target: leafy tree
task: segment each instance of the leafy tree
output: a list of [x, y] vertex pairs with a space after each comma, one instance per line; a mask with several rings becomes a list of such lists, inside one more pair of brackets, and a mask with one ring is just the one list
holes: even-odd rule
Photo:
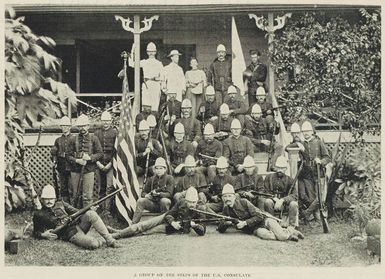
[[270, 50], [270, 55], [277, 79], [282, 98], [287, 102], [288, 108], [286, 115], [288, 123], [310, 117], [315, 114], [337, 122], [341, 113], [344, 127], [349, 127], [355, 137], [361, 137], [364, 132], [379, 133], [380, 129], [380, 109], [381, 59], [380, 55], [381, 43], [381, 22], [379, 10], [367, 11], [361, 8], [358, 12], [360, 20], [357, 24], [341, 17], [329, 17], [325, 13], [317, 12], [302, 14], [290, 19], [281, 34], [276, 35]]
[[54, 119], [67, 114], [67, 103], [75, 107], [76, 101], [75, 93], [67, 85], [55, 80], [61, 61], [46, 51], [55, 46], [55, 41], [48, 37], [35, 35], [23, 22], [24, 18], [19, 18], [15, 19], [15, 14], [12, 8], [6, 9], [5, 28], [5, 140], [5, 150], [9, 159], [6, 163], [5, 174], [6, 182], [6, 186], [12, 187], [16, 185], [20, 185], [31, 184], [22, 182], [27, 178], [20, 176], [20, 167], [27, 168], [23, 159], [24, 142], [23, 137], [26, 127], [32, 127], [38, 124], [44, 124], [49, 123]]

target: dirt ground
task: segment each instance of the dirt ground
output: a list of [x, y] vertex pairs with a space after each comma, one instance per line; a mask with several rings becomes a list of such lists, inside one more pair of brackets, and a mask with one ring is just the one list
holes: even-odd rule
[[[344, 222], [334, 222], [330, 224], [331, 234], [323, 234], [321, 227], [312, 228], [308, 227], [301, 227], [306, 238], [298, 243], [292, 242], [264, 241], [254, 236], [243, 234], [234, 230], [230, 230], [224, 234], [217, 233], [214, 226], [209, 226], [206, 235], [200, 238], [193, 231], [188, 235], [159, 235], [142, 236], [119, 240], [123, 247], [118, 249], [113, 249], [104, 247], [94, 251], [84, 250], [63, 241], [36, 240], [31, 237], [25, 240], [26, 248], [23, 252], [17, 255], [5, 254], [5, 266], [147, 266], [275, 266], [342, 266], [346, 267], [374, 265], [378, 262], [366, 254], [365, 243], [351, 243], [348, 236], [352, 230], [352, 226]], [[24, 220], [30, 218], [30, 214], [26, 213], [20, 215], [14, 214], [6, 216], [6, 227], [19, 228], [23, 226]]]

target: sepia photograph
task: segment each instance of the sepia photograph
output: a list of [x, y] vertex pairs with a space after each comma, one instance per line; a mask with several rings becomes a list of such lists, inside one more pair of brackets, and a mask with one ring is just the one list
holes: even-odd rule
[[[2, 111], [4, 134], [3, 162], [4, 172], [4, 267], [130, 267], [125, 278], [257, 278], [258, 268], [381, 268], [381, 33], [382, 9], [380, 1], [356, 2], [210, 1], [29, 1], [8, 1], [4, 2], [4, 104]], [[107, 270], [93, 271], [94, 279], [109, 276]], [[185, 273], [166, 271], [165, 267], [183, 267]], [[290, 276], [283, 271], [277, 278]], [[65, 276], [64, 268], [58, 275]]]

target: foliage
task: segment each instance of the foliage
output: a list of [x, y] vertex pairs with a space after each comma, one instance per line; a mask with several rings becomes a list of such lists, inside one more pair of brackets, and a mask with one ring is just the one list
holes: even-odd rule
[[289, 122], [299, 121], [313, 114], [319, 115], [335, 121], [339, 119], [338, 115], [341, 111], [345, 126], [349, 127], [355, 137], [361, 136], [364, 131], [374, 133], [380, 131], [380, 127], [372, 124], [380, 124], [380, 116], [381, 52], [381, 26], [380, 11], [374, 10], [369, 12], [361, 8], [357, 14], [360, 20], [353, 24], [353, 20], [329, 16], [322, 12], [301, 14], [290, 19], [281, 34], [276, 35], [270, 48], [270, 54], [282, 98], [287, 102], [288, 108], [286, 116]]
[[347, 160], [339, 174], [338, 182], [341, 183], [336, 193], [337, 196], [342, 200], [346, 201], [350, 206], [347, 213], [353, 217], [359, 227], [361, 234], [368, 221], [374, 218], [380, 218], [381, 212], [381, 164], [378, 156], [372, 154], [368, 147], [362, 147], [358, 146], [355, 151], [354, 156]]
[[47, 49], [55, 47], [55, 42], [51, 38], [44, 36], [38, 36], [33, 33], [28, 26], [22, 23], [23, 17], [15, 19], [15, 14], [12, 8], [8, 8], [6, 12], [5, 27], [5, 126], [5, 151], [10, 159], [6, 161], [5, 175], [8, 185], [14, 187], [18, 179], [16, 175], [18, 166], [23, 164], [22, 159], [22, 155], [24, 148], [23, 140], [24, 128], [30, 126], [38, 126], [51, 122], [53, 118], [57, 118], [67, 114], [67, 103], [74, 107], [76, 103], [75, 93], [67, 85], [57, 81], [55, 79], [61, 63], [59, 59], [47, 52]]

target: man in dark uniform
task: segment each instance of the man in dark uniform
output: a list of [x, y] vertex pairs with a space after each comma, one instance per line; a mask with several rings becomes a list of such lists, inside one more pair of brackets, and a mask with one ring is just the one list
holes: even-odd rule
[[257, 88], [262, 87], [266, 87], [265, 83], [267, 75], [267, 66], [260, 61], [261, 54], [259, 50], [251, 50], [250, 53], [251, 59], [251, 63], [246, 69], [244, 73], [244, 78], [248, 79], [247, 80], [248, 90], [249, 105], [256, 103], [256, 96]]
[[58, 174], [58, 189], [56, 189], [56, 193], [59, 198], [68, 203], [70, 201], [69, 192], [69, 182], [71, 170], [69, 161], [66, 158], [66, 156], [69, 152], [69, 141], [72, 136], [70, 131], [71, 125], [70, 119], [65, 115], [60, 121], [60, 126], [63, 132], [62, 136], [56, 139], [53, 146], [51, 150], [52, 157], [56, 170]]
[[216, 98], [218, 102], [223, 103], [225, 95], [226, 97], [228, 87], [232, 84], [232, 64], [231, 55], [226, 55], [226, 50], [224, 45], [221, 44], [217, 46], [217, 57], [210, 66], [208, 74], [207, 79], [209, 85], [213, 85], [216, 92]]
[[[42, 189], [41, 199], [43, 208], [34, 212], [33, 219], [33, 233], [36, 238], [50, 240], [61, 239], [72, 243], [80, 247], [91, 250], [99, 248], [105, 243], [106, 243], [108, 247], [117, 248], [121, 247], [108, 231], [102, 220], [92, 207], [90, 210], [81, 216], [78, 222], [68, 226], [63, 229], [56, 234], [51, 231], [61, 225], [72, 214], [76, 213], [79, 210], [64, 201], [56, 201], [55, 189], [52, 185], [47, 185]], [[87, 234], [92, 227], [102, 236], [104, 240]]]
[[235, 178], [229, 174], [228, 168], [229, 166], [227, 159], [222, 156], [218, 158], [216, 165], [217, 170], [217, 174], [214, 178], [208, 194], [208, 199], [210, 203], [206, 205], [209, 211], [218, 212], [222, 211], [223, 203], [220, 197], [222, 189], [225, 184], [230, 183], [235, 184]]
[[251, 111], [251, 114], [245, 118], [245, 127], [244, 134], [251, 140], [254, 145], [257, 152], [273, 152], [270, 154], [271, 160], [270, 165], [273, 167], [277, 159], [283, 152], [283, 147], [275, 141], [274, 135], [276, 135], [279, 133], [280, 129], [279, 123], [274, 120], [273, 122], [269, 123], [262, 117], [262, 112], [260, 107], [258, 104], [254, 104]]
[[210, 122], [213, 126], [216, 133], [215, 138], [221, 141], [225, 140], [230, 135], [231, 131], [231, 124], [234, 118], [230, 116], [230, 110], [227, 104], [222, 104], [220, 107], [220, 113], [219, 118], [216, 116], [211, 119]]
[[302, 233], [290, 226], [286, 229], [281, 227], [277, 221], [262, 214], [263, 212], [246, 199], [236, 197], [234, 189], [230, 183], [223, 186], [222, 194], [223, 206], [222, 214], [240, 220], [235, 224], [230, 221], [222, 221], [217, 228], [218, 232], [223, 233], [230, 227], [236, 226], [235, 227], [245, 233], [249, 234], [253, 234], [263, 239], [271, 240], [288, 241], [286, 240], [298, 241], [299, 238], [303, 239], [304, 237]]
[[177, 119], [174, 123], [182, 123], [184, 127], [185, 131], [185, 139], [191, 142], [194, 148], [195, 149], [196, 149], [201, 138], [202, 133], [200, 123], [197, 119], [192, 117], [191, 113], [192, 109], [192, 105], [190, 100], [185, 98], [182, 102], [182, 113], [181, 118]]
[[265, 199], [261, 196], [256, 196], [249, 191], [253, 190], [263, 194], [264, 190], [264, 180], [262, 176], [258, 174], [258, 170], [255, 163], [254, 159], [250, 156], [246, 156], [243, 163], [244, 172], [240, 174], [236, 177], [236, 184], [235, 190], [241, 198], [246, 198], [262, 210], [264, 210], [264, 205]]
[[159, 142], [155, 139], [150, 138], [149, 133], [150, 135], [150, 129], [148, 124], [146, 120], [142, 120], [139, 125], [139, 134], [135, 134], [135, 143], [137, 163], [137, 174], [140, 176], [144, 175], [148, 157], [148, 172], [151, 176], [153, 172], [151, 167], [154, 165], [156, 158], [162, 155], [163, 148]]
[[[75, 206], [73, 203], [81, 194], [82, 198], [83, 206], [86, 206], [92, 203], [93, 199], [94, 182], [95, 174], [97, 167], [96, 162], [103, 158], [103, 151], [99, 140], [95, 135], [91, 135], [88, 130], [90, 125], [88, 117], [82, 113], [77, 120], [77, 125], [80, 131], [79, 134], [71, 138], [69, 144], [69, 153], [65, 156], [71, 163], [71, 189], [70, 193], [71, 203]], [[78, 185], [81, 178], [83, 182]]]
[[247, 111], [247, 107], [242, 98], [238, 93], [236, 88], [232, 85], [228, 87], [228, 94], [225, 99], [224, 102], [225, 103], [229, 106], [230, 111], [230, 115], [236, 118], [240, 121], [243, 126], [244, 122], [244, 118]]
[[217, 118], [219, 114], [219, 108], [221, 104], [216, 100], [214, 87], [210, 85], [206, 88], [205, 95], [205, 99], [201, 104], [198, 110], [196, 118], [200, 121], [206, 124], [207, 123], [211, 120], [215, 120], [212, 118]]
[[180, 101], [176, 100], [176, 92], [172, 91], [167, 91], [167, 102], [164, 102], [160, 107], [159, 111], [160, 115], [164, 114], [164, 119], [163, 124], [161, 128], [165, 133], [165, 138], [172, 138], [174, 126], [175, 126], [175, 120], [181, 117], [181, 105], [182, 103]]
[[[319, 220], [318, 203], [318, 197], [316, 183], [320, 183], [321, 197], [322, 201], [326, 200], [325, 173], [323, 169], [331, 160], [329, 153], [322, 139], [315, 135], [311, 123], [308, 121], [304, 121], [301, 128], [304, 138], [304, 143], [303, 141], [304, 150], [301, 154], [303, 159], [303, 168], [299, 176], [299, 185], [300, 197], [308, 208], [303, 212], [306, 220], [310, 220], [310, 216], [313, 214], [316, 219]], [[318, 163], [320, 166], [320, 181], [318, 181], [317, 168]]]
[[275, 211], [280, 212], [287, 207], [288, 211], [289, 225], [294, 227], [298, 226], [298, 195], [296, 187], [292, 187], [293, 185], [293, 179], [289, 176], [285, 174], [287, 167], [288, 163], [286, 158], [282, 156], [279, 156], [275, 164], [275, 168], [276, 172], [267, 175], [265, 179], [265, 189], [266, 193], [274, 195], [274, 198], [269, 198], [265, 200], [264, 209], [266, 211], [273, 215]]
[[216, 174], [216, 161], [213, 159], [203, 157], [200, 155], [205, 155], [210, 157], [219, 158], [222, 154], [222, 146], [221, 142], [214, 138], [215, 132], [212, 124], [208, 123], [204, 129], [204, 139], [201, 139], [198, 145], [196, 153], [201, 160], [201, 166], [197, 168], [199, 172], [207, 176], [208, 183], [212, 182]]
[[147, 120], [147, 117], [150, 115], [154, 115], [157, 119], [158, 115], [157, 112], [152, 112], [151, 109], [151, 104], [142, 104], [142, 112], [138, 113], [135, 118], [136, 130], [137, 131], [138, 131], [139, 123], [143, 120]]
[[196, 170], [196, 161], [192, 155], [188, 155], [185, 160], [184, 166], [186, 174], [180, 178], [176, 186], [175, 191], [174, 198], [175, 202], [177, 202], [186, 195], [186, 190], [191, 186], [196, 188], [198, 192], [200, 204], [206, 204], [207, 200], [205, 193], [209, 191], [208, 190], [207, 183], [204, 175]]
[[232, 173], [240, 173], [244, 170], [242, 165], [244, 158], [248, 155], [254, 158], [254, 150], [253, 145], [251, 141], [248, 137], [241, 135], [241, 131], [242, 129], [240, 121], [238, 119], [234, 119], [231, 124], [231, 136], [223, 142], [223, 154], [229, 161], [233, 163], [234, 166], [231, 170]]
[[186, 173], [183, 170], [184, 162], [187, 155], [194, 155], [194, 148], [191, 143], [185, 139], [185, 131], [184, 127], [182, 123], [178, 123], [175, 125], [174, 134], [175, 138], [171, 140], [167, 146], [167, 152], [170, 158], [170, 162], [172, 169], [172, 174], [175, 176], [182, 176]]
[[[113, 174], [112, 161], [114, 153], [114, 146], [116, 138], [118, 134], [117, 129], [112, 126], [112, 118], [110, 112], [104, 111], [101, 116], [101, 120], [103, 127], [96, 130], [94, 134], [99, 140], [101, 144], [103, 151], [103, 157], [99, 160], [96, 163], [99, 169], [99, 180], [100, 184], [99, 195], [100, 198], [113, 192], [114, 191], [113, 182]], [[105, 201], [104, 208], [107, 214], [111, 212], [112, 204], [111, 205], [112, 199]]]
[[151, 212], [157, 212], [164, 213], [169, 210], [171, 204], [171, 200], [173, 196], [175, 185], [174, 178], [170, 175], [166, 174], [167, 167], [165, 161], [161, 156], [155, 161], [154, 169], [155, 175], [149, 178], [141, 194], [141, 198], [138, 199], [136, 203], [136, 209], [132, 220], [134, 224], [139, 222], [142, 216], [144, 210], [148, 210]]
[[196, 223], [190, 220], [199, 219], [204, 219], [205, 216], [191, 210], [192, 208], [201, 210], [205, 209], [198, 205], [198, 195], [197, 190], [193, 187], [189, 187], [186, 192], [185, 198], [181, 198], [168, 212], [163, 214], [141, 222], [133, 224], [126, 228], [121, 230], [117, 230], [109, 227], [109, 229], [115, 239], [132, 237], [138, 235], [147, 235], [159, 233], [168, 234], [178, 233], [189, 234], [191, 229], [199, 236], [203, 236], [206, 231], [206, 226], [202, 223]]

